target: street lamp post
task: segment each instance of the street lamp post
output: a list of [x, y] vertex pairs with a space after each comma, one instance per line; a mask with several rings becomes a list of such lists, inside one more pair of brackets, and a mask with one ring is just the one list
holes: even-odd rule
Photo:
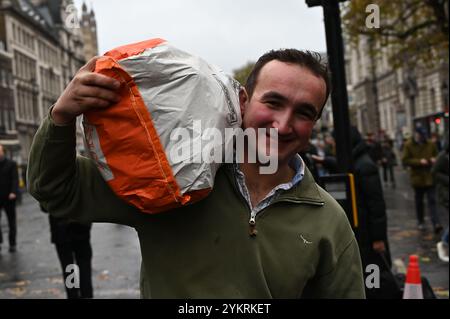
[[323, 7], [327, 47], [328, 61], [332, 75], [332, 90], [331, 95], [336, 145], [336, 155], [339, 169], [341, 173], [347, 173], [353, 171], [352, 158], [352, 149], [350, 131], [350, 126], [348, 102], [348, 97], [346, 83], [344, 55], [340, 14], [339, 3], [346, 0], [306, 0], [307, 7], [321, 6]]

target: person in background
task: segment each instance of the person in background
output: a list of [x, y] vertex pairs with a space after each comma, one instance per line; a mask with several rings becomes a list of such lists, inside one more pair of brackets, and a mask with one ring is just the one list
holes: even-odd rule
[[382, 157], [381, 161], [383, 170], [383, 179], [384, 183], [386, 183], [390, 182], [393, 189], [396, 185], [394, 171], [394, 167], [397, 163], [396, 156], [393, 149], [393, 141], [391, 140], [386, 140], [382, 145]]
[[431, 142], [435, 144], [438, 151], [439, 152], [441, 152], [443, 149], [441, 142], [441, 140], [438, 134], [436, 133], [432, 133], [430, 138]]
[[325, 156], [331, 156], [335, 157], [336, 155], [336, 145], [334, 137], [330, 134], [326, 134], [324, 138], [325, 146]]
[[334, 174], [338, 173], [337, 161], [336, 156], [336, 148], [334, 136], [334, 131], [330, 134], [326, 134], [324, 137], [324, 153], [322, 157], [317, 154], [312, 154], [311, 158], [316, 163], [322, 165], [325, 171], [325, 174]]
[[[436, 162], [433, 166], [432, 171], [436, 186], [438, 200], [439, 204], [443, 207], [447, 215], [449, 211], [449, 144], [447, 140], [444, 150], [438, 155]], [[437, 249], [439, 258], [443, 261], [447, 262], [449, 261], [448, 250], [448, 234], [449, 230], [448, 225], [443, 235], [441, 241], [437, 243]]]
[[[50, 227], [51, 241], [55, 246], [57, 254], [62, 270], [67, 297], [69, 299], [93, 298], [92, 275], [92, 269], [91, 265], [92, 255], [92, 249], [90, 241], [91, 223], [83, 224], [63, 218], [58, 218], [49, 214], [49, 223]], [[69, 264], [78, 266], [79, 272], [79, 287], [68, 287], [66, 281], [69, 275], [74, 274], [73, 269], [68, 268]], [[46, 209], [41, 204], [41, 210], [47, 213]]]
[[[9, 228], [9, 252], [13, 253], [16, 252], [16, 235], [17, 231], [16, 220], [16, 199], [19, 191], [18, 186], [18, 175], [17, 164], [13, 161], [7, 158], [6, 157], [4, 149], [2, 145], [0, 145], [0, 219], [1, 217], [2, 208], [6, 212]], [[3, 241], [3, 236], [0, 226], [0, 251]]]
[[317, 156], [317, 149], [315, 145], [310, 142], [309, 142], [307, 146], [302, 150], [298, 153], [302, 159], [306, 167], [308, 168], [312, 175], [315, 181], [318, 183], [320, 182], [320, 179], [318, 167], [315, 162], [313, 158], [315, 156]]
[[366, 134], [366, 143], [368, 147], [368, 153], [371, 158], [376, 165], [380, 165], [381, 163], [382, 153], [382, 149], [381, 145], [375, 138], [374, 134], [370, 132]]
[[424, 198], [426, 195], [428, 207], [431, 215], [431, 220], [435, 234], [439, 233], [442, 229], [436, 207], [435, 190], [433, 179], [431, 172], [431, 166], [435, 163], [438, 152], [435, 144], [428, 140], [424, 128], [417, 128], [412, 139], [406, 143], [403, 150], [402, 159], [403, 165], [409, 169], [410, 175], [410, 181], [415, 193], [415, 198], [416, 214], [419, 230], [425, 230], [424, 215]]
[[[355, 187], [357, 195], [357, 206], [360, 226], [358, 232], [358, 241], [364, 270], [368, 264], [374, 264], [378, 265], [380, 269], [389, 271], [392, 264], [391, 259], [388, 242], [387, 229], [387, 221], [386, 208], [381, 181], [377, 165], [373, 161], [369, 155], [370, 147], [365, 143], [356, 127], [351, 127], [352, 158], [353, 158], [355, 182]], [[368, 299], [378, 299], [383, 297], [383, 289], [368, 289], [366, 286], [366, 295]]]

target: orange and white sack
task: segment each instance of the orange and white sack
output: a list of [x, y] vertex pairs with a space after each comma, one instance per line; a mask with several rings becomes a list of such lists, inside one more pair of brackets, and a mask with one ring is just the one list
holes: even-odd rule
[[[214, 145], [209, 140], [208, 147], [229, 148], [232, 138], [226, 139], [225, 128], [238, 128], [242, 125], [238, 97], [239, 84], [220, 70], [201, 59], [178, 49], [161, 39], [150, 40], [120, 47], [108, 52], [97, 61], [95, 71], [117, 79], [122, 83], [120, 91], [121, 101], [108, 108], [91, 110], [83, 115], [84, 138], [87, 152], [97, 165], [102, 175], [112, 189], [119, 197], [146, 213], [156, 213], [197, 201], [207, 196], [213, 186], [215, 174], [220, 164], [193, 160], [200, 155], [202, 148], [191, 146], [201, 140], [170, 140], [171, 133], [179, 127], [189, 130], [191, 138], [202, 136], [193, 132], [194, 121], [201, 121], [202, 129], [211, 128], [218, 129], [222, 134], [222, 139]], [[180, 162], [175, 162], [170, 154], [177, 151], [183, 143], [190, 143], [191, 156]]]

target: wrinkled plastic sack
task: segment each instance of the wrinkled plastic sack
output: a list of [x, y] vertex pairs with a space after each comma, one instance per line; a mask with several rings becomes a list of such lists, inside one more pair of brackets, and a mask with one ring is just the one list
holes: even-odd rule
[[[201, 132], [194, 132], [194, 121], [201, 121], [202, 128], [217, 128], [222, 134], [223, 139], [217, 143], [215, 139], [208, 142], [208, 147], [217, 147], [229, 150], [233, 138], [225, 139], [224, 128], [239, 128], [241, 124], [238, 96], [239, 84], [219, 69], [210, 65], [202, 59], [177, 49], [161, 38], [120, 47], [108, 52], [97, 61], [95, 71], [121, 81], [120, 102], [108, 108], [91, 110], [83, 115], [83, 128], [86, 151], [95, 162], [105, 180], [117, 196], [146, 213], [156, 213], [195, 202], [207, 196], [213, 187], [215, 174], [220, 166], [217, 162], [210, 163], [193, 160], [203, 148], [191, 147], [196, 143], [200, 143]], [[191, 152], [189, 157], [175, 161], [170, 154], [190, 142]], [[177, 128], [188, 129], [191, 139], [171, 140], [170, 135]]]

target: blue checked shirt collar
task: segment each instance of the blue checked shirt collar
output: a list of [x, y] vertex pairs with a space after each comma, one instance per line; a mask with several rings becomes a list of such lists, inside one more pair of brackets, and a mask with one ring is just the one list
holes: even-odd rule
[[295, 174], [290, 182], [281, 184], [272, 189], [266, 196], [263, 200], [254, 207], [252, 205], [249, 192], [245, 182], [245, 176], [239, 168], [238, 164], [234, 162], [234, 175], [236, 179], [240, 192], [246, 201], [252, 213], [256, 214], [271, 204], [273, 200], [277, 198], [283, 191], [287, 191], [300, 183], [304, 176], [305, 169], [305, 165], [301, 157], [297, 154], [291, 161], [288, 165], [295, 170]]

